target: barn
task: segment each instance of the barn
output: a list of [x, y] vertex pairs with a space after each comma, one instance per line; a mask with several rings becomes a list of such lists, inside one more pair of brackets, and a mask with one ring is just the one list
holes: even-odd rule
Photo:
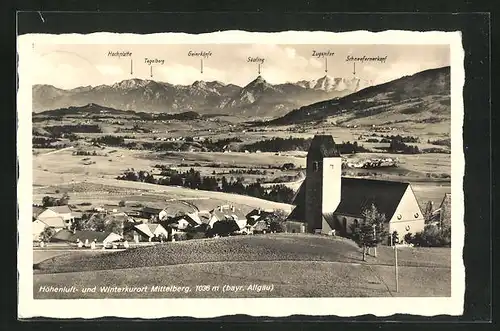
[[376, 206], [379, 212], [384, 214], [387, 222], [387, 230], [391, 233], [396, 231], [401, 239], [407, 233], [415, 233], [424, 230], [424, 217], [409, 182], [392, 181], [342, 177], [342, 162], [340, 154], [331, 135], [316, 135], [313, 139], [307, 155], [307, 166], [306, 177], [296, 194], [293, 204], [296, 206], [288, 218], [292, 222], [304, 222], [308, 232], [328, 234], [335, 230], [335, 233], [344, 236], [349, 236], [351, 225], [361, 221], [363, 211], [372, 205]]

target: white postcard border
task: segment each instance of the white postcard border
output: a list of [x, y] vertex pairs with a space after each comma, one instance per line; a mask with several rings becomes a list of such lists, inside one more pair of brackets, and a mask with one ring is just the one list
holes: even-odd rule
[[[368, 314], [387, 316], [400, 313], [428, 316], [444, 314], [451, 315], [461, 315], [463, 311], [465, 284], [465, 270], [462, 257], [464, 241], [464, 211], [463, 178], [465, 164], [462, 133], [464, 115], [462, 93], [465, 80], [463, 51], [460, 32], [438, 32], [390, 31], [378, 32], [360, 31], [339, 33], [315, 31], [311, 32], [292, 31], [273, 33], [259, 33], [239, 31], [226, 31], [193, 35], [182, 33], [168, 33], [145, 35], [106, 33], [50, 35], [34, 34], [18, 36], [19, 73], [17, 150], [19, 166], [18, 195], [19, 214], [18, 219], [18, 271], [19, 275], [18, 292], [18, 318], [42, 317], [65, 318], [93, 318], [109, 316], [135, 318], [157, 318], [175, 316], [185, 316], [203, 318], [237, 314], [257, 316], [283, 317], [297, 314], [318, 316], [322, 315], [353, 316]], [[34, 300], [33, 295], [33, 262], [31, 230], [32, 196], [31, 107], [30, 59], [33, 42], [38, 43], [78, 44], [209, 44], [213, 43], [296, 44], [445, 44], [450, 45], [451, 63], [451, 106], [452, 110], [451, 131], [452, 222], [452, 241], [451, 298], [424, 297], [420, 298], [397, 297], [387, 298], [290, 298], [214, 299], [124, 299]]]

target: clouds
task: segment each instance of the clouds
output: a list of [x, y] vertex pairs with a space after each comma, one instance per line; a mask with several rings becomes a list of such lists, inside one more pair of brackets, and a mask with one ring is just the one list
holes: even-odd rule
[[48, 84], [63, 88], [72, 88], [94, 84], [96, 76], [100, 80], [104, 79], [101, 74], [92, 63], [83, 58], [81, 58], [74, 54], [62, 53], [56, 53], [43, 56], [34, 56], [31, 69], [33, 82], [35, 84]]
[[[449, 65], [449, 47], [445, 45], [319, 45], [230, 44], [176, 45], [119, 45], [118, 49], [132, 52], [132, 58], [108, 57], [109, 45], [85, 45], [50, 45], [38, 46], [39, 56], [33, 63], [34, 83], [49, 84], [62, 88], [73, 88], [78, 86], [108, 84], [131, 78], [151, 79], [150, 66], [145, 62], [144, 58], [156, 58], [164, 60], [164, 65], [153, 65], [153, 79], [174, 84], [190, 85], [197, 80], [211, 81], [216, 80], [243, 86], [255, 79], [258, 74], [258, 64], [247, 62], [249, 57], [261, 57], [265, 59], [261, 67], [261, 75], [271, 83], [277, 84], [281, 83], [317, 79], [325, 74], [325, 60], [312, 57], [312, 50], [329, 50], [335, 54], [328, 58], [328, 74], [334, 77], [351, 77], [353, 73], [353, 63], [345, 61], [347, 54], [359, 56], [388, 56], [386, 64], [372, 63], [356, 63], [356, 76], [379, 83], [415, 73], [422, 70]], [[200, 58], [188, 56], [188, 51], [209, 51], [214, 55], [204, 60], [204, 71], [200, 73]], [[133, 59], [133, 74], [130, 74], [130, 59]]]
[[109, 65], [103, 64], [105, 65], [96, 65], [97, 70], [103, 75], [122, 75], [124, 74], [124, 70], [119, 66], [115, 65]]

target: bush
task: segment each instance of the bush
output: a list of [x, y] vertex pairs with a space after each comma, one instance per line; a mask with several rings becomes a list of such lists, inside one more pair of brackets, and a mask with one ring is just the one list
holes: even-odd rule
[[120, 206], [118, 207], [125, 207], [126, 203], [124, 200], [120, 200], [118, 205]]
[[179, 233], [175, 233], [173, 237], [175, 240], [176, 241], [183, 241], [188, 240], [187, 233], [181, 232], [177, 232]]
[[448, 227], [440, 229], [438, 226], [432, 225], [427, 225], [422, 232], [419, 232], [407, 239], [405, 235], [405, 241], [412, 244], [416, 246], [425, 247], [449, 247], [451, 244], [451, 228]]
[[412, 233], [407, 233], [404, 237], [404, 242], [407, 243], [412, 243], [412, 239], [413, 237]]

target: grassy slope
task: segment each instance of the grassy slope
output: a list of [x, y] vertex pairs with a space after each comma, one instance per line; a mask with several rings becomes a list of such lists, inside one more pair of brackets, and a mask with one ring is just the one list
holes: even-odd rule
[[[400, 278], [400, 293], [394, 293], [392, 249], [387, 247], [379, 247], [377, 259], [369, 257], [366, 263], [362, 262], [358, 248], [351, 241], [313, 235], [281, 234], [279, 235], [246, 236], [172, 243], [105, 254], [98, 252], [87, 254], [72, 253], [55, 257], [39, 264], [34, 276], [34, 296], [40, 298], [74, 298], [131, 297], [130, 293], [105, 294], [101, 293], [51, 294], [38, 292], [38, 286], [70, 284], [78, 287], [109, 286], [148, 286], [164, 285], [189, 286], [191, 291], [184, 293], [153, 293], [133, 294], [133, 297], [248, 297], [372, 296], [445, 296], [450, 294], [450, 249], [419, 249], [401, 248], [399, 252]], [[208, 292], [195, 292], [195, 285], [247, 285], [253, 284], [273, 285], [273, 290], [264, 292], [244, 291], [236, 293]]]
[[[96, 251], [95, 256], [87, 254], [72, 254], [54, 257], [39, 264], [38, 269], [40, 273], [50, 273], [134, 268], [209, 262], [238, 261], [327, 261], [357, 263], [362, 262], [358, 247], [351, 241], [346, 239], [304, 234], [270, 234], [255, 236], [243, 236], [169, 243], [146, 247], [137, 248], [103, 255]], [[401, 248], [399, 255], [399, 264], [403, 266], [426, 266], [446, 268], [450, 265], [449, 249]], [[392, 265], [393, 253], [392, 249], [388, 247], [379, 247], [377, 259], [369, 257], [369, 262], [381, 265]]]

